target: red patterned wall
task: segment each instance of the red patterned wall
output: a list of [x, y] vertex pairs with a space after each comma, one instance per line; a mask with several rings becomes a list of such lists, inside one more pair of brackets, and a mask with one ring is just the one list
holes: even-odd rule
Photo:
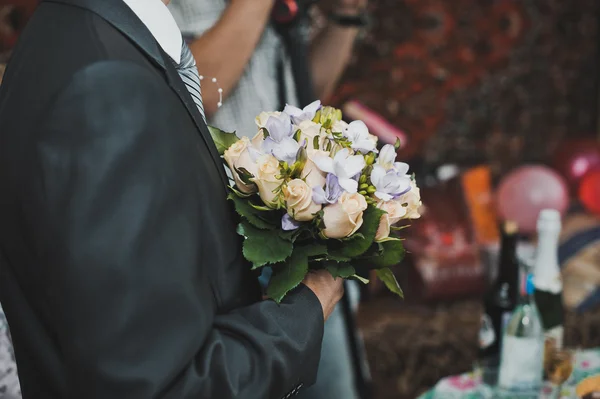
[[469, 163], [498, 158], [510, 151], [515, 154], [507, 161], [544, 160], [562, 138], [595, 134], [597, 119], [599, 52], [598, 20], [600, 16], [600, 1], [591, 0], [370, 0], [375, 23], [362, 42], [334, 100], [339, 104], [354, 98], [381, 113], [410, 136], [408, 153], [422, 155], [430, 162], [455, 161]]

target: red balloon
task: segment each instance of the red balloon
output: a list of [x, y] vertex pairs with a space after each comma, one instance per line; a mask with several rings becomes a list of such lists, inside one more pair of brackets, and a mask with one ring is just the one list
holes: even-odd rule
[[549, 208], [558, 210], [562, 215], [567, 210], [569, 203], [568, 187], [565, 181], [558, 173], [547, 167], [539, 165], [530, 165], [517, 168], [506, 176], [500, 183], [496, 196], [496, 204], [499, 216], [505, 220], [512, 220], [518, 223], [520, 231], [527, 233], [535, 232], [538, 215], [541, 210]]
[[553, 165], [559, 173], [567, 179], [571, 193], [576, 196], [578, 189], [581, 179], [589, 172], [593, 170], [600, 170], [600, 143], [593, 139], [580, 139], [565, 142], [561, 144], [560, 148], [555, 155]]
[[579, 190], [579, 198], [588, 211], [600, 215], [600, 170], [591, 172], [584, 176], [581, 182]]

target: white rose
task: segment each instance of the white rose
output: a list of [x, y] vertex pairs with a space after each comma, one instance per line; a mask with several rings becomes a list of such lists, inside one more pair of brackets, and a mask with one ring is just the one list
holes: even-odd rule
[[262, 112], [255, 118], [255, 122], [258, 127], [262, 129], [266, 126], [266, 123], [268, 119], [272, 116], [276, 117], [280, 115], [282, 113], [280, 112]]
[[299, 142], [303, 142], [301, 141], [306, 139], [308, 148], [314, 148], [313, 143], [315, 137], [319, 137], [319, 143], [321, 140], [321, 125], [310, 120], [304, 120], [299, 125], [294, 127], [294, 131], [300, 129], [301, 133], [300, 135]]
[[329, 156], [329, 152], [319, 150], [309, 149], [307, 152], [308, 159], [302, 173], [301, 177], [305, 180], [307, 184], [310, 188], [317, 187], [323, 187], [326, 182], [326, 173], [320, 170], [314, 162], [313, 159], [316, 157]]
[[280, 168], [279, 161], [273, 156], [269, 154], [265, 154], [260, 156], [257, 160], [257, 172], [253, 180], [258, 187], [259, 194], [263, 202], [268, 206], [272, 208], [278, 208], [278, 204], [274, 203], [274, 200], [277, 194], [275, 190], [280, 187], [283, 181], [275, 176], [280, 175]]
[[389, 237], [391, 231], [391, 227], [390, 218], [388, 214], [384, 214], [380, 219], [380, 223], [377, 230], [375, 238], [375, 241], [380, 241], [384, 239]]
[[252, 147], [260, 151], [262, 149], [262, 145], [265, 139], [263, 130], [259, 130], [255, 136], [253, 137], [251, 141]]
[[396, 201], [381, 201], [377, 204], [377, 208], [382, 210], [388, 212], [381, 217], [379, 226], [376, 235], [375, 240], [379, 241], [388, 237], [391, 230], [391, 226], [395, 224], [402, 219], [406, 215], [407, 211], [402, 202]]
[[386, 212], [389, 217], [391, 225], [394, 225], [405, 217], [407, 213], [407, 209], [403, 206], [403, 202], [398, 200], [392, 200], [387, 202], [381, 201], [377, 204], [377, 208], [378, 208]]
[[401, 196], [394, 201], [400, 203], [406, 208], [406, 213], [403, 219], [416, 219], [420, 218], [420, 211], [422, 204], [420, 194], [420, 189], [412, 179], [411, 182], [411, 189], [405, 194]]
[[224, 158], [230, 169], [235, 181], [237, 188], [242, 192], [248, 194], [255, 193], [257, 188], [255, 184], [246, 184], [240, 179], [239, 175], [236, 171], [236, 168], [244, 168], [255, 176], [257, 171], [256, 163], [251, 158], [248, 149], [250, 142], [247, 137], [243, 137], [228, 148], [224, 153]]
[[294, 179], [288, 183], [284, 190], [284, 197], [286, 204], [288, 214], [294, 219], [298, 221], [309, 221], [315, 219], [315, 214], [321, 210], [322, 206], [313, 202], [312, 197], [312, 190], [302, 179]]
[[324, 209], [323, 221], [325, 225], [323, 233], [326, 237], [339, 239], [347, 237], [355, 233], [363, 225], [363, 213], [367, 208], [367, 203], [365, 198], [361, 195], [357, 193], [351, 194], [345, 191], [341, 196], [336, 204], [326, 206]]

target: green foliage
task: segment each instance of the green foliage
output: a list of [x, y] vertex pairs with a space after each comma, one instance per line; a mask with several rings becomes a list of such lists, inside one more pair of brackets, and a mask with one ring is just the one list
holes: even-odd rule
[[330, 250], [329, 252], [332, 257], [345, 258], [355, 258], [364, 254], [371, 246], [374, 240], [380, 222], [381, 216], [385, 214], [385, 212], [375, 207], [370, 205], [364, 213], [363, 216], [363, 224], [355, 236], [351, 237], [339, 248], [334, 250]]
[[379, 269], [394, 266], [400, 263], [404, 257], [405, 251], [403, 244], [400, 240], [392, 240], [379, 243], [378, 242], [379, 252], [378, 256], [373, 257], [371, 261], [371, 267]]
[[308, 271], [308, 255], [307, 248], [299, 246], [295, 248], [290, 258], [284, 262], [277, 265], [273, 268], [273, 274], [267, 288], [267, 296], [279, 304], [287, 293], [299, 285], [304, 279]]
[[234, 132], [232, 133], [228, 133], [221, 130], [212, 126], [208, 126], [209, 131], [220, 155], [223, 155], [226, 150], [232, 145], [236, 143], [239, 139]]
[[241, 216], [253, 226], [259, 229], [273, 229], [278, 226], [276, 226], [270, 223], [259, 215], [266, 213], [259, 209], [254, 208], [248, 199], [240, 198], [235, 193], [230, 193], [227, 198], [234, 203], [236, 212]]
[[384, 268], [376, 271], [377, 276], [386, 286], [390, 291], [396, 294], [402, 298], [405, 298], [402, 290], [398, 283], [396, 278], [393, 273], [389, 268]]
[[327, 262], [325, 266], [325, 269], [330, 272], [331, 275], [335, 278], [345, 278], [343, 279], [349, 278], [354, 275], [356, 272], [353, 266], [347, 263]]
[[253, 263], [253, 269], [259, 268], [268, 264], [274, 264], [283, 262], [291, 255], [294, 248], [292, 242], [283, 239], [279, 235], [277, 230], [263, 230], [253, 227], [247, 220], [243, 220], [238, 226], [238, 234], [242, 235], [245, 239], [243, 245], [243, 254], [246, 259]]

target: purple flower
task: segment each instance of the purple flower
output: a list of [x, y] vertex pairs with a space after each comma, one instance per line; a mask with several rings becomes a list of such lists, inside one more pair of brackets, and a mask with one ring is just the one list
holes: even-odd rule
[[411, 180], [402, 167], [401, 174], [395, 169], [386, 170], [382, 165], [375, 165], [370, 177], [373, 185], [376, 189], [375, 196], [384, 201], [389, 201], [406, 193], [411, 190]]
[[290, 164], [296, 161], [296, 156], [300, 147], [299, 143], [293, 139], [293, 127], [289, 115], [282, 113], [277, 116], [270, 116], [265, 123], [265, 128], [268, 132], [268, 136], [264, 141], [262, 145], [262, 149], [265, 153], [273, 155], [280, 161], [284, 161]]
[[338, 178], [334, 174], [328, 173], [326, 182], [325, 189], [319, 186], [313, 188], [313, 194], [312, 198], [315, 203], [323, 205], [326, 204], [335, 204], [344, 191], [344, 189], [340, 186]]
[[358, 183], [354, 178], [357, 175], [359, 175], [366, 165], [363, 155], [351, 155], [350, 150], [345, 148], [336, 153], [333, 159], [328, 156], [323, 156], [315, 157], [313, 161], [321, 171], [337, 176], [339, 184], [344, 190], [350, 193], [357, 193]]
[[294, 124], [297, 125], [306, 120], [311, 120], [315, 117], [316, 113], [321, 107], [321, 102], [318, 100], [301, 109], [290, 105], [286, 105], [283, 112], [291, 116], [291, 118]]
[[281, 225], [283, 230], [286, 231], [290, 231], [295, 230], [301, 227], [302, 223], [295, 220], [288, 214], [286, 213], [282, 218]]

